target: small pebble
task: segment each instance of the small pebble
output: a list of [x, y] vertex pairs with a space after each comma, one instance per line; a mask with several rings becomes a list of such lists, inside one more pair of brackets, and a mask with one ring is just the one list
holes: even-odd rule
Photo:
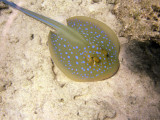
[[116, 0], [107, 0], [105, 1], [109, 4], [115, 4], [116, 2]]
[[92, 3], [97, 3], [103, 1], [101, 0], [92, 0]]

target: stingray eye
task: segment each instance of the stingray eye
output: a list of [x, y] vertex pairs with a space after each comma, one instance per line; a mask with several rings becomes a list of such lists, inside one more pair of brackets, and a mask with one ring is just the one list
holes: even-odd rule
[[93, 61], [93, 57], [90, 57], [86, 60], [88, 60], [88, 63], [92, 63]]
[[101, 62], [100, 61], [98, 57], [93, 57], [94, 64]]
[[92, 57], [94, 56], [90, 57], [87, 59], [88, 63], [92, 64], [94, 66], [98, 63], [100, 63], [100, 59], [97, 57]]

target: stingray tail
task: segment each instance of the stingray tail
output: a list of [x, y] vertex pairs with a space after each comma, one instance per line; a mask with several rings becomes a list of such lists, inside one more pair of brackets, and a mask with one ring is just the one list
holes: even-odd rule
[[62, 24], [56, 21], [44, 16], [31, 11], [19, 6], [12, 2], [5, 0], [0, 0], [1, 1], [5, 3], [6, 4], [7, 4], [16, 9], [33, 18], [40, 21], [45, 24], [57, 30], [58, 29], [62, 26]]

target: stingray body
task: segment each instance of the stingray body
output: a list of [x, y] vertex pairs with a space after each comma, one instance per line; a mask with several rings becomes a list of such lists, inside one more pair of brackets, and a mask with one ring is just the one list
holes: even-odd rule
[[0, 0], [9, 5], [19, 10], [27, 15], [40, 21], [55, 29], [55, 32], [50, 31], [48, 43], [49, 43], [49, 48], [51, 55], [52, 59], [62, 72], [71, 79], [75, 81], [81, 81], [86, 82], [102, 80], [110, 77], [114, 75], [117, 71], [119, 67], [119, 62], [118, 57], [120, 48], [118, 39], [116, 35], [108, 26], [101, 22], [95, 19], [87, 17], [81, 16], [77, 16], [67, 19], [67, 22], [68, 26], [66, 26], [56, 21], [18, 6], [15, 3], [4, 0]]

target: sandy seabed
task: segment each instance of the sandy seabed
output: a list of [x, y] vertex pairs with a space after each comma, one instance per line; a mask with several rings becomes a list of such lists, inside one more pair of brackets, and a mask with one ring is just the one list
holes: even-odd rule
[[[0, 11], [0, 120], [112, 120], [160, 120], [160, 97], [159, 86], [155, 86], [154, 82], [156, 81], [153, 75], [144, 71], [143, 64], [147, 64], [138, 58], [144, 55], [143, 51], [138, 43], [139, 42], [131, 42], [126, 38], [119, 36], [121, 47], [119, 58], [120, 62], [120, 68], [116, 75], [106, 80], [97, 82], [75, 82], [66, 77], [51, 61], [49, 50], [47, 45], [48, 35], [51, 29], [45, 25], [33, 19], [14, 9], [3, 7]], [[32, 11], [42, 14], [60, 22], [66, 25], [66, 19], [73, 16], [88, 16], [99, 20], [105, 23], [113, 29], [118, 34], [122, 27], [120, 23], [111, 12], [114, 5], [112, 0], [110, 2], [106, 2], [106, 0], [94, 0], [94, 2], [90, 0], [83, 1], [83, 0], [26, 0], [12, 0], [17, 4]], [[137, 56], [138, 53], [141, 56]]]

